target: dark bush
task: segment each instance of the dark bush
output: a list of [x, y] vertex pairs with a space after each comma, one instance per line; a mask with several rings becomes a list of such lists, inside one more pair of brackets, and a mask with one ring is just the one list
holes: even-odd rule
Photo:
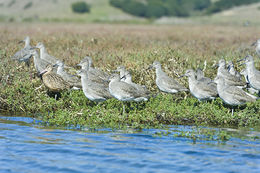
[[78, 2], [72, 3], [71, 7], [72, 7], [73, 12], [78, 13], [85, 13], [90, 12], [90, 5], [89, 5], [85, 2], [81, 1], [83, 2]]

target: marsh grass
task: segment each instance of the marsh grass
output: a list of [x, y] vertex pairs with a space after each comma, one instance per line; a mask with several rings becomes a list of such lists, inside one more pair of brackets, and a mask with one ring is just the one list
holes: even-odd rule
[[[171, 76], [176, 78], [184, 73], [187, 68], [204, 68], [204, 61], [207, 61], [205, 75], [214, 79], [217, 70], [212, 66], [221, 58], [235, 61], [254, 51], [249, 45], [256, 39], [259, 28], [252, 27], [210, 26], [170, 26], [126, 25], [103, 25], [45, 24], [10, 24], [6, 25], [0, 24], [0, 32], [0, 70], [0, 109], [7, 111], [31, 113], [38, 116], [50, 124], [61, 126], [75, 125], [92, 127], [133, 128], [157, 128], [172, 124], [187, 125], [196, 125], [230, 127], [237, 127], [246, 126], [253, 127], [260, 124], [260, 102], [246, 104], [237, 108], [232, 117], [230, 108], [223, 104], [219, 98], [211, 102], [199, 102], [188, 93], [168, 94], [160, 93], [155, 84], [155, 70], [147, 70], [150, 64], [155, 60], [159, 60], [162, 64], [164, 70]], [[13, 61], [9, 58], [24, 45], [18, 45], [18, 41], [23, 39], [27, 35], [31, 36], [33, 46], [38, 42], [43, 42], [46, 46], [49, 53], [63, 60], [68, 65], [74, 67], [85, 55], [92, 56], [95, 66], [105, 71], [111, 72], [119, 65], [125, 65], [132, 73], [134, 81], [148, 87], [154, 94], [158, 93], [157, 97], [152, 98], [146, 103], [128, 103], [126, 110], [127, 114], [122, 116], [122, 103], [114, 99], [108, 100], [100, 104], [96, 104], [88, 100], [81, 91], [66, 91], [61, 93], [61, 98], [57, 101], [53, 98], [48, 96], [47, 90], [44, 86], [38, 89], [43, 84], [37, 76], [32, 63], [30, 67]], [[177, 80], [188, 88], [187, 79], [182, 78]], [[235, 65], [240, 70], [244, 67]], [[259, 69], [259, 61], [255, 62]], [[75, 69], [70, 71], [75, 74]]]

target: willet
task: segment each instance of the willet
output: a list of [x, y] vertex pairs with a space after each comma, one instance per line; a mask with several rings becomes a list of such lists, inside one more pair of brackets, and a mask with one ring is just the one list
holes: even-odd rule
[[226, 63], [224, 59], [220, 59], [222, 60], [219, 60], [219, 65], [217, 73], [218, 78], [219, 77], [221, 77], [225, 79], [225, 83], [228, 85], [237, 86], [244, 86], [247, 84], [240, 79], [240, 78], [229, 73], [227, 69], [226, 68]]
[[55, 93], [55, 100], [57, 96], [56, 92], [57, 93], [58, 93], [63, 90], [68, 89], [70, 89], [72, 86], [67, 82], [59, 75], [53, 72], [53, 65], [49, 64], [48, 64], [46, 68], [46, 69], [41, 72], [42, 78], [42, 80], [44, 84], [48, 89], [50, 91]]
[[87, 70], [83, 69], [80, 69], [77, 74], [82, 77], [81, 78], [82, 88], [85, 96], [90, 100], [96, 102], [102, 102], [112, 97], [110, 93], [108, 88], [104, 87], [104, 86], [91, 81], [88, 77], [89, 72]]
[[53, 66], [58, 66], [57, 70], [57, 74], [61, 76], [66, 82], [70, 83], [70, 85], [71, 85], [78, 88], [82, 88], [81, 82], [79, 78], [76, 76], [72, 75], [68, 73], [64, 70], [64, 63], [61, 61], [57, 61], [55, 65]]
[[241, 74], [237, 71], [235, 69], [234, 65], [232, 61], [229, 61], [228, 64], [227, 68], [229, 73], [232, 75], [233, 75], [239, 78], [240, 80], [241, 78]]
[[34, 60], [34, 66], [38, 74], [39, 74], [46, 69], [46, 68], [49, 63], [46, 61], [42, 59], [40, 59], [40, 58], [37, 51], [35, 49], [31, 49], [30, 52], [30, 54], [33, 56]]
[[53, 56], [49, 55], [43, 43], [40, 42], [34, 47], [40, 49], [40, 58], [44, 60], [53, 65], [57, 63], [56, 62], [60, 59], [58, 59]]
[[88, 69], [89, 72], [98, 77], [104, 80], [110, 81], [109, 80], [109, 75], [101, 70], [97, 69], [98, 68], [93, 68], [92, 58], [88, 56], [85, 57], [85, 58], [81, 60], [81, 62], [77, 65], [80, 66], [81, 66], [83, 70], [86, 66], [90, 67]]
[[104, 76], [100, 76], [97, 72], [96, 74], [95, 71], [91, 70], [92, 69], [94, 68], [91, 68], [90, 70], [89, 63], [90, 62], [86, 61], [77, 65], [80, 66], [81, 66], [82, 69], [88, 71], [88, 77], [90, 81], [91, 79], [91, 81], [96, 83], [101, 84], [108, 87], [109, 81], [109, 77], [106, 77], [104, 80]]
[[248, 78], [247, 70], [246, 69], [242, 69], [240, 72], [240, 74], [244, 76], [245, 80], [246, 81], [248, 86], [247, 88], [249, 92], [249, 93], [254, 94], [260, 93], [259, 91], [254, 89], [255, 88], [250, 87], [249, 81]]
[[26, 63], [29, 66], [31, 56], [33, 56], [30, 53], [30, 49], [32, 48], [30, 44], [30, 37], [28, 36], [26, 36], [25, 39], [19, 42], [20, 43], [24, 42], [25, 44], [24, 48], [23, 48], [15, 53], [11, 58], [11, 59], [16, 60], [18, 60], [19, 62], [23, 62], [22, 61]]
[[141, 92], [146, 93], [148, 96], [150, 93], [150, 91], [144, 86], [137, 84], [133, 82], [132, 81], [132, 77], [130, 72], [126, 70], [124, 66], [118, 66], [116, 71], [120, 73], [120, 77], [121, 81], [123, 81], [133, 86], [138, 90]]
[[207, 83], [211, 83], [213, 81], [209, 78], [204, 76], [204, 73], [203, 72], [199, 67], [196, 71], [196, 79], [199, 81]]
[[257, 41], [252, 44], [252, 46], [256, 46], [256, 47], [255, 49], [257, 54], [260, 58], [260, 39], [257, 40]]
[[166, 73], [162, 71], [161, 65], [160, 62], [156, 61], [154, 61], [154, 63], [149, 67], [151, 68], [155, 68], [156, 70], [156, 84], [161, 91], [168, 93], [176, 93], [180, 91], [188, 91], [188, 89], [184, 87], [175, 80], [167, 75]]
[[224, 79], [221, 77], [216, 77], [214, 81], [217, 83], [217, 90], [220, 98], [227, 104], [232, 106], [232, 116], [233, 114], [233, 106], [237, 106], [243, 104], [244, 104], [247, 102], [252, 102], [256, 101], [257, 98], [254, 96], [248, 93], [247, 93], [241, 89], [235, 86], [231, 86], [227, 84], [226, 85], [225, 79]]
[[[143, 101], [147, 101], [149, 96], [145, 93], [138, 90], [133, 86], [125, 82], [121, 81], [120, 82], [120, 78], [119, 74], [112, 74], [110, 78], [109, 89], [110, 94], [115, 98], [123, 102], [127, 101], [134, 101], [138, 102]], [[123, 105], [123, 113], [125, 113], [125, 111], [124, 102]]]
[[246, 69], [248, 77], [247, 76], [250, 85], [251, 87], [259, 91], [260, 91], [260, 71], [259, 71], [255, 68], [254, 61], [253, 57], [250, 55], [247, 56], [243, 59], [241, 60], [244, 60], [246, 65]]
[[208, 100], [212, 100], [216, 98], [218, 94], [217, 89], [215, 85], [211, 85], [210, 81], [209, 83], [208, 83], [204, 81], [197, 80], [195, 77], [195, 71], [191, 69], [188, 69], [185, 74], [188, 78], [189, 83], [189, 87], [191, 94], [195, 97], [200, 101]]

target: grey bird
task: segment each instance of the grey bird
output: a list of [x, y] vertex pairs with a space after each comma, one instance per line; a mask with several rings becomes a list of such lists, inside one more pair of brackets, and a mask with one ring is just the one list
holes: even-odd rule
[[240, 74], [244, 76], [245, 80], [247, 83], [248, 87], [247, 88], [250, 94], [255, 94], [260, 93], [259, 91], [254, 89], [255, 88], [250, 87], [249, 81], [248, 78], [247, 70], [246, 69], [242, 69], [240, 72]]
[[219, 65], [217, 73], [217, 77], [220, 77], [225, 79], [225, 83], [228, 85], [237, 86], [246, 86], [246, 83], [241, 80], [242, 79], [234, 75], [230, 74], [226, 68], [226, 63], [224, 59], [220, 59], [222, 60], [219, 60]]
[[257, 97], [254, 96], [250, 94], [235, 86], [231, 86], [227, 84], [224, 78], [220, 77], [216, 77], [214, 81], [217, 83], [217, 89], [219, 97], [227, 104], [232, 106], [232, 116], [233, 114], [233, 106], [244, 104], [247, 102], [255, 102], [257, 98]]
[[218, 94], [217, 90], [216, 85], [212, 85], [211, 83], [208, 83], [204, 81], [197, 80], [195, 75], [196, 75], [195, 71], [191, 69], [187, 69], [189, 70], [186, 70], [185, 76], [189, 77], [188, 78], [189, 83], [189, 87], [191, 94], [195, 97], [200, 101], [212, 100], [216, 98]]
[[252, 46], [256, 46], [256, 47], [255, 49], [257, 54], [260, 58], [260, 39], [257, 40], [257, 41], [252, 44]]
[[26, 36], [25, 39], [19, 42], [20, 43], [24, 42], [25, 44], [24, 48], [23, 48], [15, 53], [11, 58], [11, 59], [16, 60], [20, 62], [25, 62], [29, 67], [30, 63], [30, 59], [32, 55], [30, 53], [30, 49], [32, 48], [30, 44], [30, 37], [28, 36]]
[[36, 48], [40, 49], [40, 58], [44, 60], [53, 65], [57, 63], [56, 62], [60, 59], [58, 59], [56, 57], [49, 55], [43, 43], [39, 42], [34, 48]]
[[88, 77], [89, 71], [85, 69], [80, 69], [77, 74], [80, 76], [81, 76], [82, 89], [84, 93], [85, 96], [90, 100], [96, 102], [102, 102], [112, 97], [110, 93], [108, 88], [104, 87], [104, 86], [91, 81]]
[[100, 73], [96, 73], [95, 69], [94, 71], [93, 68], [90, 68], [89, 63], [89, 61], [85, 61], [82, 63], [78, 64], [79, 67], [80, 65], [82, 69], [88, 71], [88, 77], [90, 81], [91, 79], [91, 81], [96, 83], [101, 84], [108, 87], [109, 81], [109, 77], [106, 77], [102, 75], [100, 77]]
[[228, 65], [227, 68], [227, 69], [230, 74], [235, 76], [239, 78], [240, 80], [241, 78], [241, 74], [237, 71], [235, 70], [234, 63], [231, 61], [229, 61], [227, 65]]
[[250, 55], [247, 56], [243, 59], [241, 60], [245, 61], [246, 67], [246, 69], [248, 77], [247, 76], [250, 85], [251, 87], [259, 91], [260, 91], [260, 71], [255, 68], [254, 61], [253, 57]]
[[119, 72], [120, 72], [120, 77], [121, 81], [123, 81], [133, 86], [138, 90], [141, 92], [146, 93], [147, 95], [147, 97], [150, 93], [150, 91], [144, 86], [137, 84], [133, 82], [132, 81], [132, 77], [130, 72], [126, 70], [124, 66], [118, 66], [116, 71]]
[[125, 112], [125, 107], [124, 102], [129, 101], [136, 101], [134, 102], [146, 101], [149, 99], [146, 93], [144, 93], [138, 90], [133, 86], [127, 83], [120, 80], [120, 78], [119, 74], [112, 74], [110, 77], [109, 90], [110, 94], [115, 98], [123, 102], [123, 115]]
[[58, 67], [57, 70], [57, 74], [61, 76], [65, 81], [69, 83], [73, 86], [78, 88], [82, 88], [81, 80], [76, 76], [68, 73], [64, 70], [64, 63], [61, 61], [57, 61], [55, 65], [53, 65]]
[[94, 75], [97, 76], [102, 79], [105, 80], [109, 81], [109, 75], [101, 70], [98, 69], [93, 67], [93, 62], [91, 57], [87, 56], [85, 58], [81, 60], [81, 61], [78, 65], [79, 67], [80, 65], [83, 69], [87, 64], [89, 68], [88, 71]]
[[199, 81], [207, 83], [212, 83], [212, 80], [209, 78], [204, 76], [204, 73], [203, 72], [199, 67], [196, 71], [196, 79]]
[[177, 81], [170, 77], [164, 72], [162, 70], [160, 62], [156, 61], [154, 61], [154, 63], [149, 67], [151, 68], [155, 68], [156, 70], [156, 84], [161, 91], [168, 93], [176, 93], [180, 91], [188, 91], [188, 89], [183, 86], [177, 82]]
[[40, 58], [38, 53], [35, 49], [31, 49], [30, 52], [30, 53], [33, 57], [34, 61], [34, 66], [38, 74], [39, 74], [44, 70], [45, 70], [47, 66], [49, 63], [46, 61]]

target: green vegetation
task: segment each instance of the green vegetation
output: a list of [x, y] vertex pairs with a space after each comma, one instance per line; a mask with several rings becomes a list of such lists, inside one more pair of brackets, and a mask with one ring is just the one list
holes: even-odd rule
[[[42, 82], [36, 75], [33, 64], [29, 68], [22, 64], [13, 61], [9, 58], [23, 46], [16, 43], [22, 38], [30, 31], [33, 45], [40, 41], [44, 42], [49, 53], [65, 61], [67, 65], [74, 66], [86, 55], [92, 56], [95, 66], [104, 70], [113, 70], [119, 65], [124, 65], [132, 71], [134, 81], [146, 86], [154, 93], [159, 93], [154, 80], [154, 70], [146, 70], [154, 60], [159, 60], [162, 64], [165, 71], [176, 78], [184, 73], [187, 68], [203, 67], [204, 61], [207, 60], [206, 75], [213, 78], [217, 70], [211, 67], [217, 60], [223, 57], [227, 60], [237, 60], [249, 53], [242, 45], [249, 45], [255, 37], [256, 28], [245, 27], [191, 26], [163, 26], [157, 27], [153, 26], [105, 25], [66, 25], [60, 24], [51, 25], [41, 24], [19, 25], [19, 33], [14, 23], [1, 28], [0, 35], [2, 39], [0, 46], [0, 110], [6, 111], [30, 113], [51, 124], [59, 126], [80, 125], [96, 128], [101, 127], [124, 128], [128, 127], [139, 128], [154, 128], [172, 124], [232, 127], [253, 127], [260, 124], [260, 102], [246, 104], [237, 108], [232, 117], [230, 108], [223, 104], [219, 98], [211, 102], [199, 102], [187, 92], [172, 95], [162, 93], [146, 102], [138, 103], [128, 103], [126, 110], [126, 115], [122, 115], [122, 103], [115, 99], [110, 99], [98, 105], [88, 100], [81, 91], [66, 91], [61, 93], [61, 98], [57, 101], [48, 95], [47, 90], [44, 86], [40, 88]], [[178, 80], [187, 87], [187, 80], [183, 78]], [[41, 29], [33, 33], [36, 27]], [[52, 32], [40, 32], [42, 30], [48, 30]], [[207, 31], [207, 36], [203, 35], [204, 31]], [[223, 139], [228, 138], [224, 133]], [[93, 38], [98, 42], [92, 42]]]
[[28, 9], [28, 8], [32, 7], [33, 3], [32, 2], [28, 2], [24, 7], [24, 9]]
[[90, 12], [90, 5], [85, 2], [81, 1], [83, 2], [76, 2], [71, 5], [73, 12], [78, 13], [86, 13]]
[[210, 14], [218, 12], [231, 8], [235, 6], [246, 5], [258, 2], [260, 2], [260, 0], [227, 0], [229, 1], [224, 0], [221, 0], [217, 1], [213, 4], [207, 9], [207, 14]]
[[222, 11], [231, 8], [235, 6], [245, 5], [257, 2], [260, 0], [228, 0], [230, 1], [223, 0], [219, 0], [212, 3], [211, 0], [154, 0], [147, 0], [143, 1], [133, 0], [110, 0], [110, 4], [115, 7], [123, 10], [123, 11], [133, 15], [141, 17], [154, 18], [158, 18], [164, 16], [175, 16], [184, 17], [198, 15], [206, 14], [210, 14]]

